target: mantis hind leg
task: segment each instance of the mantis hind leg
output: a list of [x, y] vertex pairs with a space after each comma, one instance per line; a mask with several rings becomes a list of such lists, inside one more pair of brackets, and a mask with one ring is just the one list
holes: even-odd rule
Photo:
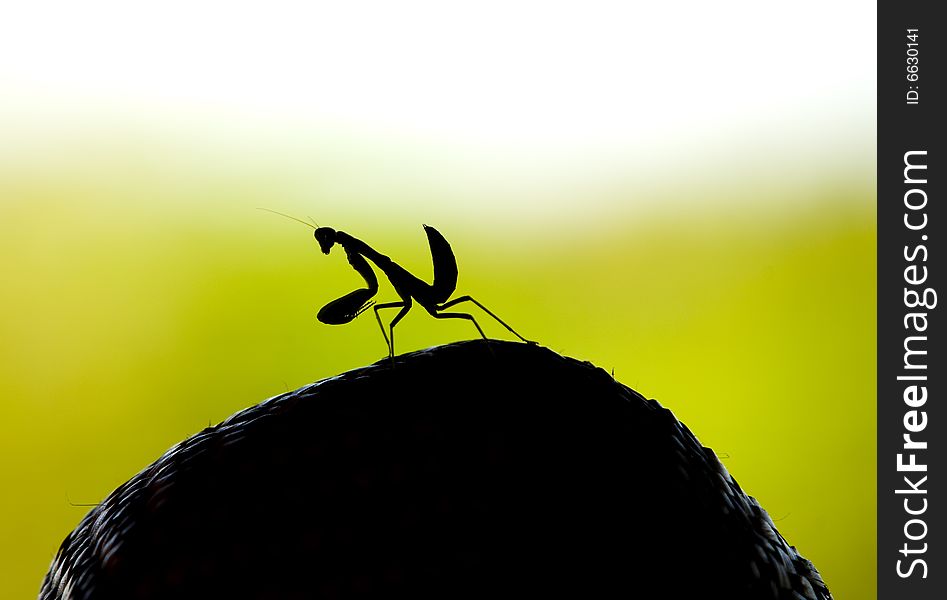
[[457, 318], [469, 320], [473, 323], [484, 340], [488, 339], [480, 326], [472, 315], [465, 313], [440, 313], [434, 312], [430, 314], [435, 317], [433, 318], [442, 319]]
[[[437, 307], [437, 311], [443, 310], [462, 302], [472, 302], [521, 340], [530, 344], [536, 344], [536, 342], [527, 339], [522, 336], [490, 310], [482, 304], [470, 296], [462, 296], [445, 303]], [[464, 313], [444, 313], [443, 316], [446, 317], [449, 315], [466, 315], [458, 318], [468, 318], [473, 321], [481, 335], [487, 339], [482, 330], [472, 316]], [[434, 315], [438, 318], [441, 318], [441, 315]]]

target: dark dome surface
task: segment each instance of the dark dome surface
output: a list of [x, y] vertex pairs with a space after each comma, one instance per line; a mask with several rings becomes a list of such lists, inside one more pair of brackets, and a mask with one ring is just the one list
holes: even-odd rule
[[712, 451], [706, 448], [666, 409], [617, 382], [602, 369], [526, 344], [479, 340], [438, 347], [379, 362], [267, 400], [193, 436], [173, 448], [95, 507], [65, 540], [44, 583], [40, 598], [108, 599], [165, 598], [405, 598], [421, 599], [590, 598], [831, 598], [815, 569], [779, 535], [765, 511], [735, 483]]

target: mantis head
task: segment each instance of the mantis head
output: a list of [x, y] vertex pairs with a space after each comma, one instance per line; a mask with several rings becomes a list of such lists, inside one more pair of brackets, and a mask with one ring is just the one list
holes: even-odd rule
[[314, 230], [314, 236], [319, 244], [321, 249], [324, 254], [328, 255], [336, 240], [336, 232], [334, 229], [327, 227], [320, 227]]

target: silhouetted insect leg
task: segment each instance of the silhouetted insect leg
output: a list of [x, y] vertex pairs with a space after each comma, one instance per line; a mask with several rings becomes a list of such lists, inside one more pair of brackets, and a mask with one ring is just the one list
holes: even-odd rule
[[370, 301], [360, 308], [355, 312], [355, 317], [357, 317], [364, 312], [376, 304], [375, 301]]
[[[475, 326], [483, 339], [488, 342], [489, 340], [476, 320], [472, 315], [465, 313], [442, 313], [430, 312], [434, 318], [441, 319], [457, 318], [464, 319], [471, 321]], [[493, 348], [487, 342], [486, 347], [491, 356], [496, 357]]]
[[[447, 302], [436, 308], [440, 311], [460, 303], [468, 301], [476, 305], [502, 325], [508, 330], [524, 342], [531, 344], [537, 344], [534, 341], [528, 340], [519, 334], [495, 314], [478, 301], [469, 296], [463, 296]], [[476, 326], [485, 340], [487, 338], [480, 329], [479, 325]], [[472, 320], [473, 316], [467, 315]], [[464, 314], [462, 313], [453, 313], [456, 314]], [[476, 321], [474, 320], [475, 326]]]
[[[412, 306], [411, 297], [406, 297], [403, 302], [396, 302], [377, 304], [374, 307], [375, 315], [389, 350], [389, 354], [393, 364], [394, 352], [394, 340], [393, 329], [396, 324], [408, 313]], [[395, 307], [401, 307], [401, 309], [394, 319], [390, 323], [387, 335], [385, 329], [380, 317], [379, 310], [383, 308], [393, 308]]]
[[391, 322], [389, 326], [389, 332], [391, 345], [390, 346], [390, 351], [392, 360], [392, 364], [394, 364], [394, 332], [393, 334], [394, 327], [409, 311], [412, 306], [412, 302], [409, 296], [404, 302], [404, 305], [402, 309]]
[[393, 345], [391, 341], [389, 341], [388, 335], [381, 320], [379, 313], [379, 310], [384, 308], [405, 307], [407, 306], [405, 302], [391, 302], [389, 303], [375, 304], [373, 308], [378, 323], [389, 351], [389, 356], [393, 358]]
[[431, 313], [431, 315], [438, 319], [459, 318], [469, 320], [473, 323], [484, 340], [490, 339], [485, 334], [473, 316], [466, 313], [436, 313]]

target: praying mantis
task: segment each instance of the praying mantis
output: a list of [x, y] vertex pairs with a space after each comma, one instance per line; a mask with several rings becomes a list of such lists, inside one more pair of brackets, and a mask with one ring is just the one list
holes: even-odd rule
[[[361, 240], [344, 232], [327, 227], [321, 227], [269, 209], [263, 209], [300, 222], [314, 229], [314, 238], [326, 256], [337, 243], [344, 250], [349, 264], [365, 280], [366, 287], [355, 290], [328, 303], [319, 310], [316, 318], [324, 324], [339, 325], [348, 323], [372, 307], [388, 349], [390, 359], [394, 359], [395, 346], [394, 329], [416, 302], [436, 319], [463, 319], [471, 321], [484, 341], [488, 338], [472, 314], [461, 312], [444, 312], [449, 308], [465, 302], [473, 303], [522, 341], [532, 345], [537, 343], [526, 339], [480, 302], [467, 294], [450, 300], [456, 289], [458, 274], [457, 262], [449, 243], [434, 227], [423, 225], [429, 244], [433, 261], [434, 273], [433, 284], [428, 284]], [[401, 300], [396, 302], [376, 303], [371, 299], [378, 293], [379, 285], [372, 264], [384, 273]], [[399, 311], [389, 324], [386, 332], [379, 310], [399, 307]]]

